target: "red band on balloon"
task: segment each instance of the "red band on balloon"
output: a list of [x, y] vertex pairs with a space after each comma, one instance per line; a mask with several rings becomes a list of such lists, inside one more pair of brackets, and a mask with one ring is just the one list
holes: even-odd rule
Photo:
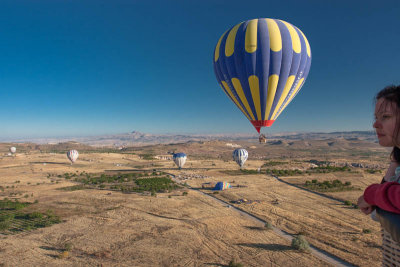
[[275, 120], [253, 120], [255, 121], [251, 121], [251, 122], [256, 129], [259, 134], [260, 132], [261, 127], [269, 127], [273, 125], [271, 124], [273, 124]]

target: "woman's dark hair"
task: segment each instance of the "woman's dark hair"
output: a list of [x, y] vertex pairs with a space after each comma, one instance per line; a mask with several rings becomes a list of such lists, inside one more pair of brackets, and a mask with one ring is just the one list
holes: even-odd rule
[[386, 87], [379, 92], [378, 93], [375, 98], [375, 102], [382, 98], [391, 103], [394, 103], [396, 106], [396, 125], [393, 136], [394, 140], [393, 141], [395, 145], [392, 151], [391, 156], [392, 160], [394, 160], [399, 163], [400, 163], [400, 148], [397, 147], [400, 146], [397, 142], [397, 138], [399, 134], [400, 128], [400, 86], [391, 85]]

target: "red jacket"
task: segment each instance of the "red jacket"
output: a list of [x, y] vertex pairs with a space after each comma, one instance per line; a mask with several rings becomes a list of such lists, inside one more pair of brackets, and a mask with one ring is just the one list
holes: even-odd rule
[[400, 214], [400, 184], [397, 182], [387, 182], [382, 184], [373, 184], [367, 187], [364, 192], [364, 198], [367, 203], [378, 207], [384, 210]]

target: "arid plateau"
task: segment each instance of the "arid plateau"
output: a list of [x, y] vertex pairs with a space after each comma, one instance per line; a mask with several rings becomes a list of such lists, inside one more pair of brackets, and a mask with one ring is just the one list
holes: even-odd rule
[[[365, 188], [370, 184], [380, 182], [388, 165], [390, 152], [373, 141], [354, 138], [315, 138], [295, 140], [276, 138], [260, 145], [257, 139], [193, 141], [171, 144], [156, 144], [118, 148], [92, 146], [71, 142], [56, 144], [0, 143], [0, 201], [27, 203], [15, 212], [4, 206], [0, 213], [0, 266], [233, 266], [240, 263], [244, 266], [332, 266], [327, 259], [332, 256], [351, 266], [379, 266], [381, 261], [381, 241], [379, 224], [361, 213], [355, 204]], [[276, 231], [277, 228], [290, 237], [302, 235], [312, 247], [326, 253], [326, 257], [320, 257], [314, 253], [295, 249], [288, 238]], [[166, 189], [144, 189], [134, 183], [138, 180], [152, 179], [164, 176], [174, 182]], [[232, 151], [237, 147], [245, 148], [250, 155], [242, 170], [232, 159]], [[183, 152], [187, 154], [186, 164], [180, 171], [171, 159], [171, 152]], [[70, 149], [78, 149], [79, 159], [72, 165], [65, 154]], [[218, 181], [228, 182], [232, 187], [222, 191], [211, 190]], [[8, 154], [10, 146], [15, 146], [17, 151], [14, 155]], [[39, 223], [38, 219], [52, 219], [51, 223]]]

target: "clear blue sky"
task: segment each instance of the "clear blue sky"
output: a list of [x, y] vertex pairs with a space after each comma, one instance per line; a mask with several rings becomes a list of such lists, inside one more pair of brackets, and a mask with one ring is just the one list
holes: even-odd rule
[[251, 124], [221, 90], [214, 75], [212, 61], [214, 48], [220, 36], [229, 28], [242, 21], [255, 18], [275, 18], [288, 21], [302, 30], [310, 42], [312, 53], [311, 70], [306, 82], [294, 100], [285, 110], [271, 128], [263, 128], [262, 132], [306, 131], [371, 130], [373, 108], [372, 100], [375, 93], [387, 84], [400, 84], [400, 1], [345, 1], [337, 0], [289, 1], [247, 0], [159, 1], [143, 0], [139, 1], [99, 0], [91, 1], [73, 0], [23, 1], [0, 1], [0, 138], [94, 135], [129, 132], [133, 130], [150, 133], [256, 133]]

